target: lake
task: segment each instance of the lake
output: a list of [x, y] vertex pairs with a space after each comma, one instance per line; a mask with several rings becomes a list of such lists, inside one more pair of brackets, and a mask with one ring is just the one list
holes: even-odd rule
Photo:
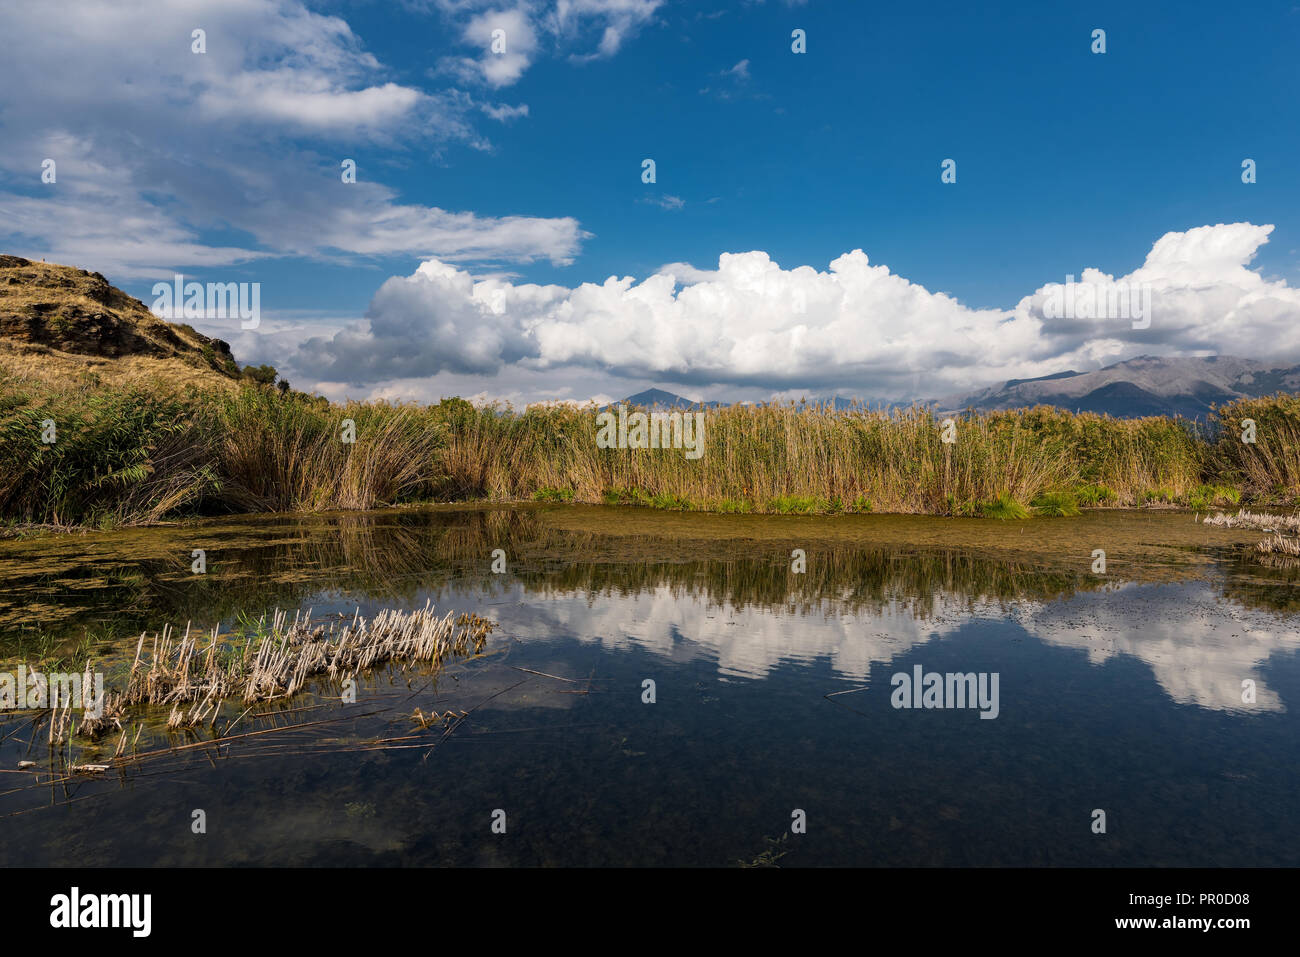
[[[1091, 511], [1079, 517], [1006, 522], [912, 516], [755, 516], [660, 512], [646, 509], [526, 505], [210, 519], [172, 526], [0, 541], [0, 671], [93, 654], [112, 683], [130, 663], [140, 634], [171, 625], [234, 632], [281, 608], [349, 619], [393, 608], [479, 613], [499, 625], [480, 654], [452, 661], [439, 675], [393, 666], [360, 677], [354, 704], [325, 681], [291, 700], [227, 708], [215, 731], [167, 732], [163, 708], [125, 748], [143, 756], [97, 774], [68, 774], [68, 764], [111, 760], [119, 736], [52, 749], [30, 711], [0, 713], [0, 865], [900, 866], [1076, 865], [1243, 866], [1300, 864], [1300, 725], [1300, 573], [1256, 564], [1246, 549], [1263, 534], [1202, 526], [1186, 511]], [[996, 709], [953, 697], [948, 675], [978, 677]], [[942, 679], [929, 708], [912, 680]], [[194, 551], [203, 550], [207, 571], [193, 573]]]

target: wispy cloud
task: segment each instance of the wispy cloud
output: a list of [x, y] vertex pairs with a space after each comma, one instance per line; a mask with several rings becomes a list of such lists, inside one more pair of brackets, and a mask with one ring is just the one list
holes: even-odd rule
[[[490, 148], [472, 123], [479, 114], [502, 122], [527, 116], [527, 107], [487, 103], [456, 89], [433, 92], [397, 82], [340, 17], [320, 15], [294, 0], [97, 3], [92, 0], [69, 0], [60, 8], [58, 29], [51, 29], [49, 8], [20, 4], [5, 11], [6, 56], [0, 62], [0, 106], [6, 141], [0, 156], [0, 239], [12, 250], [95, 268], [123, 278], [162, 275], [174, 269], [219, 266], [274, 257], [435, 256], [452, 261], [571, 262], [586, 234], [572, 217], [488, 216], [409, 203], [378, 180], [380, 170], [360, 164], [356, 184], [343, 183], [340, 163], [362, 149], [436, 151], [453, 144]], [[57, 182], [41, 183], [41, 163], [46, 158], [56, 161]]]
[[570, 61], [580, 63], [614, 56], [630, 38], [651, 21], [664, 0], [519, 0], [508, 6], [472, 0], [462, 3], [441, 1], [437, 6], [459, 30], [463, 45], [474, 52], [443, 58], [438, 68], [466, 83], [480, 83], [495, 89], [517, 83], [539, 57], [565, 52]]
[[750, 80], [749, 66], [750, 62], [747, 58], [741, 60], [728, 70], [723, 71], [723, 75], [731, 76], [742, 82]]
[[655, 196], [643, 198], [638, 201], [644, 204], [654, 205], [669, 210], [676, 210], [684, 208], [687, 203], [682, 198], [669, 194], [663, 194]]

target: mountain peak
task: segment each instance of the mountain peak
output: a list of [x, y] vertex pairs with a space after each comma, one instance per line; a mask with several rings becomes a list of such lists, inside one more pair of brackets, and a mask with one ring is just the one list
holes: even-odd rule
[[622, 400], [614, 405], [625, 404], [631, 406], [654, 408], [694, 409], [700, 406], [711, 408], [718, 406], [718, 402], [696, 402], [659, 388], [650, 388]]

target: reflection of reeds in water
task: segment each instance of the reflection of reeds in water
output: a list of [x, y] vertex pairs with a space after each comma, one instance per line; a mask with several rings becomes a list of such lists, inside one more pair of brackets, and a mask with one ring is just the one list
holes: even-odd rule
[[[1000, 555], [974, 547], [878, 541], [866, 524], [859, 530], [863, 543], [816, 541], [813, 525], [806, 533], [807, 573], [791, 573], [788, 545], [778, 539], [684, 537], [671, 527], [655, 535], [638, 532], [654, 522], [631, 523], [626, 512], [600, 511], [590, 527], [566, 520], [571, 511], [491, 506], [487, 509], [343, 513], [251, 526], [243, 524], [152, 533], [163, 537], [92, 563], [70, 549], [61, 566], [47, 560], [40, 573], [0, 582], [0, 636], [9, 622], [31, 621], [30, 607], [49, 605], [59, 610], [71, 595], [84, 603], [61, 618], [47, 617], [46, 630], [62, 632], [23, 644], [0, 637], [0, 656], [32, 657], [32, 648], [60, 650], [73, 663], [114, 650], [129, 663], [137, 635], [153, 621], [228, 621], [241, 615], [256, 618], [274, 609], [321, 603], [321, 596], [364, 596], [388, 605], [415, 606], [451, 585], [490, 601], [520, 587], [527, 592], [576, 591], [628, 594], [669, 585], [678, 595], [698, 595], [713, 602], [807, 612], [829, 599], [847, 608], [879, 606], [904, 597], [913, 614], [928, 615], [939, 592], [948, 606], [958, 596], [980, 601], [1051, 600], [1125, 579], [1146, 560], [1131, 552], [1103, 578], [1089, 574], [1088, 549]], [[192, 575], [188, 564], [191, 547], [208, 549], [208, 574]], [[72, 644], [83, 637], [83, 624], [95, 632], [95, 647], [72, 655]], [[506, 574], [492, 574], [492, 552], [500, 547], [508, 556]], [[1261, 593], [1246, 603], [1274, 608], [1278, 598]], [[1208, 523], [1241, 520], [1231, 515]]]
[[[679, 595], [703, 595], [714, 601], [776, 610], [798, 608], [808, 611], [821, 601], [832, 600], [854, 609], [875, 607], [907, 596], [915, 613], [928, 614], [940, 592], [977, 601], [1051, 600], [1103, 586], [1105, 580], [1065, 567], [1050, 570], [1035, 562], [988, 558], [959, 549], [840, 546], [807, 546], [807, 571], [794, 575], [788, 549], [749, 541], [717, 546], [683, 543], [676, 553], [686, 557], [667, 562], [662, 557], [671, 547], [665, 540], [562, 531], [548, 526], [531, 513], [500, 510], [459, 514], [435, 544], [438, 558], [457, 571], [457, 581], [486, 590], [513, 580], [531, 593], [581, 592], [629, 595], [667, 586]], [[505, 548], [514, 562], [510, 576], [489, 574], [487, 559], [491, 548]]]
[[267, 633], [240, 646], [221, 642], [215, 632], [206, 638], [188, 628], [179, 636], [169, 628], [154, 636], [146, 654], [146, 636], [141, 634], [124, 690], [106, 691], [103, 712], [99, 717], [84, 717], [79, 731], [93, 736], [111, 729], [120, 730], [128, 709], [141, 706], [171, 706], [168, 728], [192, 727], [214, 718], [227, 700], [254, 703], [292, 696], [302, 690], [309, 679], [323, 676], [335, 682], [389, 663], [428, 663], [436, 669], [449, 657], [479, 652], [494, 624], [476, 615], [436, 617], [430, 604], [417, 611], [384, 610], [370, 620], [357, 616], [348, 624], [313, 625], [309, 616], [297, 611], [290, 623], [287, 612], [277, 612]]
[[[92, 630], [97, 641], [133, 638], [152, 621], [194, 618], [210, 621], [297, 605], [326, 590], [365, 594], [393, 602], [414, 600], [420, 590], [445, 580], [452, 569], [444, 555], [469, 555], [474, 542], [504, 542], [526, 532], [517, 527], [481, 529], [462, 544], [441, 544], [461, 533], [414, 513], [353, 513], [306, 518], [300, 523], [278, 522], [253, 529], [225, 526], [180, 533], [167, 529], [133, 551], [133, 542], [124, 543], [98, 561], [88, 562], [84, 554], [70, 550], [59, 564], [33, 550], [35, 571], [0, 580], [0, 660], [13, 653], [23, 658], [24, 650], [5, 643], [7, 629], [33, 631], [31, 607], [59, 602], [25, 643], [43, 647], [66, 646], [69, 633], [81, 638], [83, 625]], [[206, 575], [192, 574], [190, 553], [192, 548], [205, 548], [210, 564]], [[112, 634], [106, 634], [104, 609], [111, 609]], [[67, 600], [93, 597], [93, 603]]]
[[[490, 599], [516, 587], [540, 593], [555, 589], [628, 593], [667, 585], [714, 600], [771, 608], [810, 607], [827, 599], [876, 606], [905, 594], [922, 614], [936, 591], [979, 599], [1050, 599], [1101, 585], [1080, 562], [1003, 559], [952, 548], [807, 544], [807, 574], [791, 574], [789, 552], [774, 542], [675, 538], [671, 535], [630, 534], [628, 525], [609, 520], [592, 531], [554, 524], [538, 510], [498, 507], [481, 510], [334, 514], [248, 530], [238, 527], [184, 535], [157, 545], [108, 582], [96, 581], [95, 604], [59, 625], [78, 638], [80, 621], [99, 622], [109, 608], [116, 626], [114, 644], [129, 657], [135, 637], [152, 620], [222, 620], [315, 602], [319, 594], [362, 595], [387, 603], [412, 605], [452, 583]], [[6, 584], [9, 597], [0, 599], [0, 631], [6, 620], [25, 620], [27, 607], [49, 601], [49, 584], [34, 578]], [[190, 575], [188, 560], [191, 547], [207, 548], [210, 565], [207, 575]], [[69, 582], [81, 573], [105, 579], [107, 571], [79, 560], [67, 574]], [[506, 574], [491, 573], [492, 552], [500, 547], [509, 556]], [[173, 557], [158, 559], [160, 549]]]
[[546, 594], [578, 591], [629, 596], [667, 586], [675, 596], [701, 596], [716, 604], [809, 614], [830, 601], [845, 612], [876, 611], [893, 602], [903, 602], [916, 617], [931, 617], [940, 601], [960, 597], [970, 605], [988, 601], [1048, 601], [1104, 586], [1105, 580], [1079, 573], [1047, 571], [1027, 563], [996, 561], [950, 550], [902, 554], [886, 549], [825, 548], [807, 550], [807, 571], [792, 574], [788, 554], [775, 552], [769, 556], [724, 561], [704, 560], [672, 563], [652, 562], [630, 564], [574, 563], [555, 573], [526, 579], [525, 588]]

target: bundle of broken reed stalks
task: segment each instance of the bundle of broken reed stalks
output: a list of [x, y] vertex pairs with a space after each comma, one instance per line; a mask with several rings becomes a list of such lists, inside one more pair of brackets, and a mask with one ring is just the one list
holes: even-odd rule
[[1300, 535], [1300, 515], [1281, 515], [1265, 513], [1254, 513], [1243, 509], [1234, 515], [1223, 513], [1207, 516], [1201, 521], [1205, 524], [1233, 528], [1237, 527], [1260, 530], [1268, 532], [1288, 532]]
[[1292, 538], [1280, 534], [1276, 534], [1258, 543], [1255, 548], [1256, 552], [1260, 554], [1261, 563], [1275, 567], [1292, 568], [1300, 564], [1300, 538]]
[[438, 669], [448, 657], [479, 652], [495, 624], [477, 615], [449, 613], [439, 619], [431, 603], [416, 611], [384, 610], [371, 619], [362, 618], [358, 611], [349, 624], [312, 625], [311, 612], [295, 612], [291, 623], [287, 612], [276, 610], [269, 631], [257, 640], [246, 640], [241, 651], [236, 645], [221, 640], [215, 627], [206, 640], [188, 626], [179, 637], [170, 627], [155, 635], [146, 653], [146, 634], [141, 635], [124, 690], [105, 690], [103, 712], [97, 717], [84, 716], [78, 732], [93, 736], [112, 728], [120, 730], [127, 708], [138, 705], [172, 705], [168, 728], [197, 726], [210, 716], [214, 719], [225, 701], [236, 699], [252, 703], [290, 696], [302, 690], [308, 680], [319, 675], [336, 682], [390, 662], [405, 664], [425, 661]]
[[1290, 538], [1280, 534], [1276, 534], [1265, 539], [1256, 545], [1256, 551], [1265, 554], [1273, 554], [1300, 557], [1300, 539]]
[[1202, 523], [1232, 528], [1238, 527], [1262, 530], [1273, 534], [1256, 544], [1254, 550], [1260, 557], [1260, 563], [1281, 567], [1291, 567], [1297, 564], [1296, 559], [1300, 559], [1300, 537], [1291, 537], [1300, 535], [1300, 515], [1280, 515], [1264, 513], [1252, 513], [1244, 509], [1233, 515], [1222, 513], [1204, 518]]

